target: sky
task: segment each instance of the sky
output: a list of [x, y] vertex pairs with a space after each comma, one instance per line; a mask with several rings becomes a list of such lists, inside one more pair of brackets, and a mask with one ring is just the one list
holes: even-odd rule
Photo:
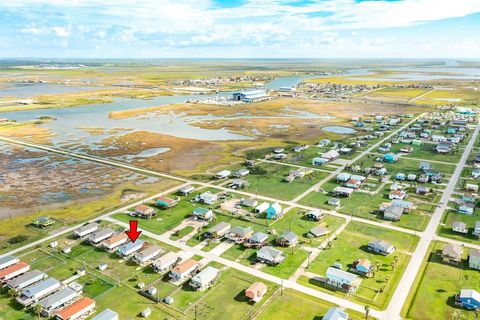
[[11, 0], [0, 0], [0, 57], [5, 58], [246, 58], [480, 58], [480, 0], [225, 0]]

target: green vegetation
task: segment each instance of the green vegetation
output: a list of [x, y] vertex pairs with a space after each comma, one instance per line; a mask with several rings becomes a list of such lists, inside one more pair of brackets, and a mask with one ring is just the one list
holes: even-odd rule
[[[409, 253], [413, 251], [419, 238], [407, 234], [368, 225], [357, 222], [351, 222], [339, 236], [332, 242], [331, 247], [323, 251], [310, 265], [308, 271], [323, 276], [326, 272], [327, 268], [337, 263], [342, 264], [344, 270], [348, 270], [353, 261], [360, 258], [367, 258], [374, 266], [378, 265], [375, 276], [370, 278], [363, 278], [359, 288], [352, 296], [355, 301], [362, 304], [368, 303], [380, 308], [385, 308], [409, 260]], [[370, 252], [366, 249], [368, 242], [375, 239], [380, 239], [388, 241], [395, 246], [397, 250], [388, 256], [381, 255]], [[323, 287], [314, 279], [309, 279], [305, 277], [300, 277], [299, 282], [317, 289], [343, 296], [343, 294]]]
[[[475, 319], [474, 312], [459, 308], [454, 305], [454, 295], [458, 293], [464, 288], [478, 288], [478, 283], [480, 280], [480, 275], [478, 271], [469, 269], [466, 259], [468, 254], [468, 250], [464, 250], [464, 259], [461, 264], [457, 266], [446, 264], [442, 261], [440, 254], [445, 244], [440, 242], [433, 242], [433, 249], [427, 258], [424, 264], [425, 269], [420, 271], [417, 277], [418, 288], [412, 290], [411, 303], [405, 310], [408, 319], [423, 319], [428, 320], [438, 319], [439, 314], [443, 315], [447, 319], [460, 319], [471, 320]], [[435, 314], [430, 311], [435, 309]]]

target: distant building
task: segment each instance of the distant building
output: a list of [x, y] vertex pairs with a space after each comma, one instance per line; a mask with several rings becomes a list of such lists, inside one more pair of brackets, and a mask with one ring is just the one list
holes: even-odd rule
[[272, 98], [267, 94], [265, 90], [247, 90], [249, 91], [245, 91], [237, 92], [233, 93], [233, 100], [236, 101], [241, 101], [246, 103], [250, 103], [262, 101], [267, 100]]

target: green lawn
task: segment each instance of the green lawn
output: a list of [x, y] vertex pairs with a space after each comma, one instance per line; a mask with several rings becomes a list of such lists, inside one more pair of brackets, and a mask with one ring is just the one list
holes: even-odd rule
[[266, 174], [254, 175], [253, 173], [245, 178], [250, 184], [248, 191], [252, 193], [256, 193], [285, 200], [290, 200], [299, 195], [320, 180], [328, 175], [328, 173], [324, 172], [315, 171], [310, 175], [300, 179], [296, 179], [290, 183], [285, 182], [284, 179], [289, 172], [296, 169], [293, 167], [268, 163], [269, 164], [260, 164], [259, 166], [266, 170]]
[[458, 319], [471, 320], [475, 319], [473, 311], [470, 311], [454, 306], [454, 295], [458, 293], [463, 288], [469, 288], [478, 289], [478, 284], [480, 281], [480, 273], [476, 270], [469, 269], [466, 260], [468, 253], [468, 248], [464, 253], [464, 259], [461, 265], [457, 266], [449, 265], [442, 262], [440, 255], [442, 249], [445, 244], [440, 242], [434, 242], [433, 249], [429, 256], [423, 273], [419, 273], [418, 280], [418, 286], [413, 292], [411, 305], [406, 310], [408, 319], [416, 319], [435, 320], [440, 318], [445, 319]]
[[[462, 241], [471, 243], [478, 244], [479, 240], [471, 234], [475, 225], [476, 221], [480, 221], [480, 218], [478, 214], [479, 209], [476, 207], [474, 215], [469, 215], [458, 213], [453, 210], [447, 210], [444, 214], [442, 219], [442, 223], [438, 227], [437, 233], [442, 236]], [[452, 231], [452, 224], [456, 221], [460, 221], [465, 223], [469, 229], [468, 234], [463, 234], [456, 232]]]
[[462, 155], [462, 150], [460, 149], [447, 154], [440, 154], [435, 151], [436, 145], [432, 144], [423, 144], [420, 146], [413, 146], [409, 144], [398, 143], [392, 145], [391, 151], [395, 154], [399, 153], [402, 147], [406, 146], [410, 146], [414, 148], [414, 151], [408, 154], [402, 155], [402, 158], [412, 158], [423, 159], [426, 161], [439, 161], [453, 163], [457, 163], [460, 159]]
[[[380, 267], [374, 278], [364, 278], [359, 288], [352, 298], [359, 303], [368, 303], [379, 308], [385, 308], [401, 276], [402, 272], [409, 260], [409, 253], [413, 251], [419, 238], [410, 235], [382, 228], [372, 226], [356, 222], [351, 222], [332, 244], [332, 247], [323, 251], [311, 264], [308, 270], [309, 271], [323, 276], [329, 266], [333, 266], [336, 263], [341, 263], [345, 271], [355, 259], [362, 258], [369, 259], [373, 264], [380, 263]], [[391, 242], [398, 250], [389, 256], [385, 256], [372, 253], [366, 250], [367, 243], [374, 239], [381, 239]], [[316, 288], [320, 290], [331, 292], [331, 290], [320, 287], [316, 281], [305, 278], [300, 278], [299, 282]], [[398, 256], [398, 263], [393, 271], [391, 264], [395, 256]], [[383, 293], [376, 293], [381, 288], [385, 289]], [[343, 293], [335, 292], [333, 293], [343, 296]]]
[[[277, 295], [273, 301], [255, 318], [258, 320], [285, 319], [320, 320], [330, 307], [335, 306], [322, 300], [316, 299], [310, 296], [289, 289], [285, 289], [282, 294]], [[349, 314], [350, 319], [355, 320], [365, 319], [364, 317], [356, 313], [346, 310]]]

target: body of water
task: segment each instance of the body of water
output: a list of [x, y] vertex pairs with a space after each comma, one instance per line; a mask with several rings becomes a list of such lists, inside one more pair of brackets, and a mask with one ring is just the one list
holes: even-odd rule
[[102, 90], [108, 87], [96, 86], [89, 86], [67, 85], [58, 84], [38, 83], [7, 83], [5, 88], [0, 88], [0, 98], [12, 97], [13, 98], [27, 98], [36, 96], [40, 95], [55, 94], [70, 93], [87, 91], [98, 90]]
[[357, 131], [354, 129], [348, 127], [338, 126], [325, 126], [327, 127], [323, 127], [322, 130], [333, 133], [340, 134], [349, 134], [347, 135], [355, 134]]

